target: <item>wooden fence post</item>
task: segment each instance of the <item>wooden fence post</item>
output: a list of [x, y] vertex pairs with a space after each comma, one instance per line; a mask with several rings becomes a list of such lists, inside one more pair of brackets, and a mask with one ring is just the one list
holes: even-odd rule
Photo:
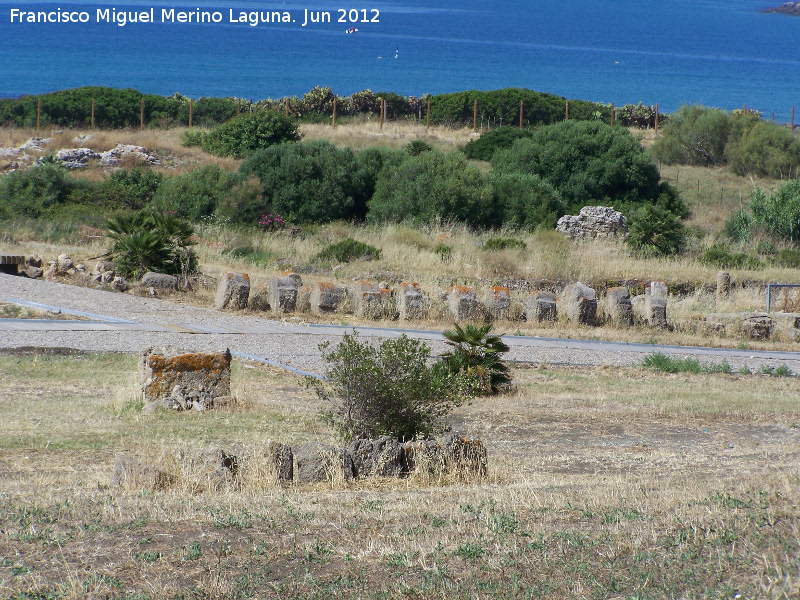
[[657, 102], [655, 112], [655, 133], [658, 134], [659, 116], [659, 105]]
[[795, 106], [792, 106], [791, 115], [791, 131], [794, 132], [795, 108]]
[[241, 99], [239, 98], [237, 98], [237, 116], [241, 114]]
[[36, 127], [38, 133], [40, 126], [41, 103], [41, 99], [39, 96], [37, 99], [37, 114]]
[[336, 125], [336, 115], [337, 105], [336, 98], [334, 98], [333, 103], [332, 125], [333, 126], [331, 127], [335, 129]]
[[191, 97], [189, 100], [189, 110], [188, 127], [190, 128], [192, 127], [193, 107], [193, 100]]
[[569, 118], [569, 100], [566, 100], [565, 107], [565, 120], [568, 120]]
[[143, 95], [141, 99], [140, 110], [140, 130], [142, 130], [143, 132], [144, 116], [144, 97]]
[[95, 100], [96, 99], [92, 98], [91, 107], [91, 130], [94, 131], [95, 125]]
[[428, 97], [427, 102], [427, 106], [426, 127], [426, 131], [429, 131], [430, 123], [430, 114], [431, 102], [430, 97]]
[[523, 100], [521, 100], [520, 103], [520, 107], [519, 124], [519, 128], [522, 129], [523, 127]]
[[285, 115], [288, 119], [289, 113], [289, 100], [288, 95], [285, 99]]
[[611, 104], [611, 109], [610, 126], [612, 127], [614, 126], [615, 114], [615, 105], [613, 101]]
[[385, 115], [385, 100], [381, 98], [380, 111], [380, 121], [379, 130], [381, 130], [382, 132]]
[[473, 132], [477, 132], [477, 99], [474, 100], [473, 115]]

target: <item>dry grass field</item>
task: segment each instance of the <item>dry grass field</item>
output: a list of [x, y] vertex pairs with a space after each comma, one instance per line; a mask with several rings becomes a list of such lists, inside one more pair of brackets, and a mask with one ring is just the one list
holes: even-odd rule
[[239, 484], [213, 493], [193, 488], [179, 477], [165, 490], [110, 488], [109, 479], [116, 456], [130, 456], [174, 471], [179, 449], [213, 445], [257, 448], [270, 439], [294, 445], [309, 440], [333, 441], [332, 433], [316, 416], [321, 407], [295, 376], [273, 368], [234, 361], [232, 384], [237, 401], [232, 409], [203, 413], [141, 415], [134, 357], [121, 355], [22, 355], [3, 353], [0, 364], [0, 598], [96, 598], [558, 598], [637, 599], [654, 598], [796, 598], [800, 592], [800, 452], [800, 415], [796, 380], [752, 375], [661, 375], [639, 369], [534, 367], [514, 371], [515, 392], [478, 400], [457, 410], [450, 421], [455, 432], [480, 436], [489, 448], [489, 478], [464, 482], [398, 479], [281, 487], [243, 465]]

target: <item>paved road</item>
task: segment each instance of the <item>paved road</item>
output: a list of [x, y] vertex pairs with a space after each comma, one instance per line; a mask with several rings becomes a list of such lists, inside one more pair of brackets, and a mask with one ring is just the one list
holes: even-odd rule
[[[89, 351], [138, 352], [149, 346], [172, 345], [196, 351], [228, 347], [234, 352], [266, 359], [298, 369], [320, 373], [323, 367], [318, 348], [319, 343], [328, 339], [336, 340], [353, 327], [285, 322], [230, 312], [222, 312], [145, 297], [115, 293], [50, 282], [0, 275], [0, 300], [27, 306], [45, 305], [66, 314], [73, 313], [85, 320], [27, 319], [0, 319], [0, 348], [32, 347], [66, 347]], [[640, 363], [645, 356], [654, 352], [696, 358], [705, 362], [720, 362], [724, 359], [736, 370], [744, 364], [753, 371], [764, 365], [775, 367], [785, 363], [793, 372], [800, 372], [800, 354], [795, 352], [778, 352], [639, 344], [515, 336], [505, 336], [505, 340], [511, 347], [509, 359], [522, 362], [558, 364], [626, 366]], [[373, 327], [356, 327], [362, 337], [395, 337], [404, 334], [429, 341], [435, 353], [444, 351], [440, 332], [411, 329]]]

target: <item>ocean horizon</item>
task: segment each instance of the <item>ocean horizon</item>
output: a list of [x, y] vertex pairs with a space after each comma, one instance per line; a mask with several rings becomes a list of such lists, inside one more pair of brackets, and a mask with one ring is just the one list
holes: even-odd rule
[[[599, 102], [659, 104], [662, 112], [672, 112], [683, 104], [697, 103], [731, 110], [746, 105], [784, 123], [790, 119], [792, 106], [800, 106], [800, 18], [760, 12], [770, 1], [668, 0], [662, 1], [574, 0], [570, 2], [473, 1], [467, 4], [453, 0], [390, 2], [282, 2], [178, 0], [169, 3], [128, 0], [116, 5], [74, 1], [21, 3], [0, 0], [0, 97], [15, 97], [89, 85], [130, 88], [161, 95], [228, 96], [255, 99], [301, 96], [316, 85], [328, 86], [341, 96], [365, 89], [415, 95], [518, 87]], [[87, 22], [30, 23], [21, 18], [11, 23], [12, 14], [34, 12], [87, 16]], [[179, 13], [219, 15], [218, 22], [178, 22], [173, 15]], [[252, 14], [278, 12], [281, 20], [252, 24]], [[130, 22], [131, 13], [151, 13], [154, 22]], [[163, 21], [163, 10], [174, 19]], [[322, 22], [308, 20], [316, 14]]]

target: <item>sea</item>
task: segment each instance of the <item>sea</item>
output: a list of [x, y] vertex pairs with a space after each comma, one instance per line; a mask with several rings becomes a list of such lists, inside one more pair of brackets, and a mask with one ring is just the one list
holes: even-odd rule
[[[760, 11], [778, 0], [369, 0], [291, 0], [272, 2], [245, 0], [125, 0], [116, 4], [99, 4], [78, 0], [31, 2], [0, 0], [0, 97], [13, 97], [87, 85], [127, 87], [161, 95], [228, 96], [255, 99], [301, 96], [315, 86], [329, 86], [340, 96], [366, 89], [418, 96], [467, 90], [518, 87], [600, 102], [658, 104], [663, 112], [672, 112], [685, 103], [696, 103], [728, 109], [746, 106], [762, 111], [765, 117], [788, 123], [794, 104], [798, 107], [796, 122], [800, 122], [800, 18]], [[20, 22], [20, 12], [45, 12], [64, 22]], [[142, 22], [141, 13], [153, 16], [153, 22]], [[262, 22], [261, 14], [281, 17]], [[130, 13], [135, 13], [139, 22], [131, 23]]]

